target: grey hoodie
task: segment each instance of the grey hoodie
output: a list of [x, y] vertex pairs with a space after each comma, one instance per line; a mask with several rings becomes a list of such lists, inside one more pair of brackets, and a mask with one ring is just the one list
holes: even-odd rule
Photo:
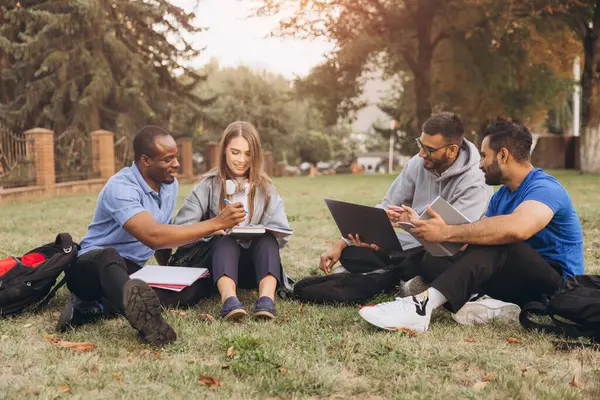
[[[182, 207], [177, 214], [174, 221], [175, 225], [188, 225], [213, 218], [219, 214], [219, 202], [221, 187], [219, 180], [214, 178], [218, 175], [211, 171], [204, 175], [204, 177], [193, 189], [185, 201]], [[269, 201], [265, 210], [265, 195], [261, 192], [257, 190], [254, 200], [253, 214], [250, 223], [286, 229], [290, 229], [287, 217], [284, 208], [283, 200], [272, 183], [269, 187]], [[289, 236], [278, 240], [280, 249], [287, 243]], [[207, 242], [211, 236], [201, 239]]]
[[465, 139], [461, 145], [458, 157], [449, 169], [440, 175], [433, 171], [425, 169], [423, 160], [418, 154], [411, 158], [400, 174], [391, 185], [383, 201], [377, 207], [385, 208], [389, 205], [408, 205], [421, 214], [426, 208], [437, 196], [441, 196], [472, 221], [479, 220], [487, 208], [488, 203], [493, 193], [493, 188], [486, 184], [483, 172], [479, 169], [480, 155], [476, 146]]

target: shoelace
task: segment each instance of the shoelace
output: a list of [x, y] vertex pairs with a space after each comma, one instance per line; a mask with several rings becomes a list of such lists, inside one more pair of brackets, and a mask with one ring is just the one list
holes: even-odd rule
[[83, 315], [92, 315], [100, 313], [102, 313], [104, 309], [102, 305], [98, 303], [98, 304], [82, 307], [77, 307], [76, 311], [80, 314]]

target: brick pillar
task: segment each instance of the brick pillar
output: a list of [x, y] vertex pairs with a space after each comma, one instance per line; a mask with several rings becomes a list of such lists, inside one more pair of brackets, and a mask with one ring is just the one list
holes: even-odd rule
[[114, 133], [106, 130], [97, 130], [90, 133], [92, 154], [93, 158], [93, 170], [99, 174], [99, 177], [105, 180], [109, 179], [115, 172]]
[[264, 153], [264, 160], [265, 172], [271, 177], [275, 176], [274, 175], [273, 155], [271, 151], [267, 151], [265, 152]]
[[193, 177], [194, 173], [193, 168], [193, 163], [192, 138], [182, 137], [176, 140], [178, 149], [180, 166], [180, 174], [184, 177]]
[[27, 150], [35, 165], [36, 185], [40, 186], [49, 187], [54, 186], [56, 182], [55, 175], [54, 144], [54, 131], [42, 128], [34, 128], [25, 132], [24, 133], [27, 140], [31, 144], [27, 146]]
[[218, 144], [213, 142], [210, 142], [206, 145], [204, 157], [207, 168], [209, 170], [217, 166], [218, 158]]
[[284, 161], [280, 161], [276, 163], [277, 168], [276, 166], [275, 176], [280, 177], [285, 176], [286, 167], [286, 163]]

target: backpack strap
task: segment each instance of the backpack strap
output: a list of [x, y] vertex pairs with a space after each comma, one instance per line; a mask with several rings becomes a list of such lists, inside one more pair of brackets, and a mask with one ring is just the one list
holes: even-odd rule
[[[519, 320], [524, 329], [543, 332], [561, 336], [572, 339], [583, 338], [589, 338], [593, 340], [599, 334], [580, 325], [568, 323], [557, 320], [553, 314], [544, 303], [538, 302], [530, 302], [523, 307], [519, 316]], [[541, 316], [549, 316], [552, 320], [553, 324], [547, 324], [535, 322], [529, 317], [534, 315]]]
[[58, 290], [66, 284], [66, 275], [64, 275], [58, 283], [53, 286], [46, 296], [30, 309], [33, 311], [38, 311], [46, 306], [53, 297], [54, 297]]

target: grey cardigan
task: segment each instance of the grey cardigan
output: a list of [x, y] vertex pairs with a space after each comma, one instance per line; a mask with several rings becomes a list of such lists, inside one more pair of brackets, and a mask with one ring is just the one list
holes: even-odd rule
[[[219, 201], [221, 188], [221, 184], [217, 178], [216, 172], [208, 172], [204, 177], [193, 189], [185, 201], [182, 207], [177, 214], [174, 221], [175, 225], [187, 225], [199, 222], [213, 218], [219, 214]], [[283, 200], [277, 191], [273, 184], [269, 184], [269, 201], [265, 211], [265, 194], [257, 190], [254, 200], [253, 214], [250, 223], [286, 229], [290, 229], [287, 217], [285, 212]], [[278, 239], [280, 249], [287, 243], [289, 236], [282, 239]], [[201, 240], [208, 241], [212, 236], [208, 236]]]

